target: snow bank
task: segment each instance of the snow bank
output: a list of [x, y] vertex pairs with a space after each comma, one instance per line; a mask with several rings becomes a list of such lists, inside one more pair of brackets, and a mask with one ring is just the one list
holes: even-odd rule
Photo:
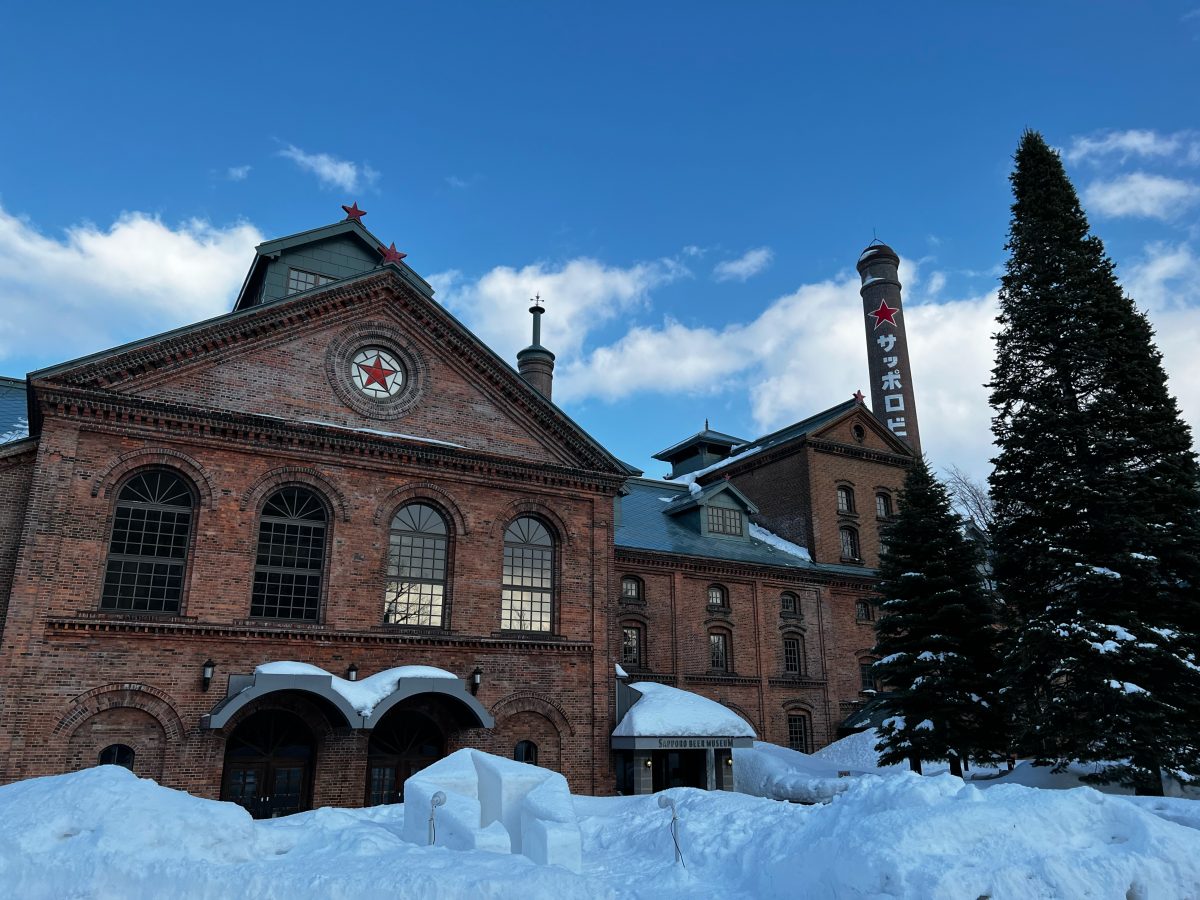
[[768, 743], [756, 741], [752, 748], [735, 748], [733, 752], [735, 791], [755, 796], [804, 803], [826, 802], [849, 787], [850, 780], [839, 776], [840, 769], [837, 765], [791, 749]]
[[765, 528], [750, 522], [749, 533], [751, 537], [760, 541], [775, 549], [806, 561], [811, 562], [811, 556], [807, 549], [785, 539]]
[[749, 724], [733, 711], [717, 702], [693, 693], [653, 682], [640, 682], [630, 686], [643, 694], [630, 708], [612, 733], [614, 737], [661, 736], [702, 737], [755, 737], [755, 733]]
[[255, 673], [282, 675], [322, 675], [332, 678], [332, 688], [349, 702], [363, 717], [369, 717], [376, 706], [395, 691], [401, 679], [420, 678], [458, 679], [453, 673], [434, 667], [418, 665], [394, 667], [356, 681], [351, 681], [328, 672], [318, 666], [296, 661], [278, 661], [256, 666]]

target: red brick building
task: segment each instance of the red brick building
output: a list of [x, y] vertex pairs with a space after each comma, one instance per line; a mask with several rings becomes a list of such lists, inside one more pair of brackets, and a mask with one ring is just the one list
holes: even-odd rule
[[614, 457], [550, 401], [554, 356], [534, 339], [514, 371], [433, 300], [429, 285], [354, 219], [261, 245], [233, 312], [202, 323], [0, 383], [0, 413], [19, 396], [27, 409], [29, 436], [0, 444], [0, 782], [114, 761], [173, 787], [241, 802], [258, 815], [396, 800], [406, 775], [459, 746], [475, 747], [557, 768], [580, 793], [614, 790], [614, 668], [707, 695], [738, 711], [763, 739], [810, 749], [834, 739], [839, 723], [865, 698], [862, 670], [873, 641], [869, 604], [880, 523], [890, 514], [912, 451], [859, 402], [851, 401], [753, 443], [706, 431], [663, 453], [678, 480], [650, 481]]

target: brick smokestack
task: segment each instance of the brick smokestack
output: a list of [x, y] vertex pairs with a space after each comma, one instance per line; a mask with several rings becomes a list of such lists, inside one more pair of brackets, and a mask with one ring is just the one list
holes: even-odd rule
[[863, 303], [873, 412], [895, 435], [904, 441], [919, 455], [921, 448], [914, 393], [901, 300], [901, 285], [898, 279], [899, 256], [885, 244], [873, 244], [862, 253], [856, 266], [862, 281], [860, 292]]
[[540, 295], [533, 300], [529, 311], [533, 317], [532, 344], [517, 353], [518, 370], [521, 375], [530, 385], [547, 399], [551, 400], [555, 355], [540, 344], [540, 320], [544, 311], [540, 304]]

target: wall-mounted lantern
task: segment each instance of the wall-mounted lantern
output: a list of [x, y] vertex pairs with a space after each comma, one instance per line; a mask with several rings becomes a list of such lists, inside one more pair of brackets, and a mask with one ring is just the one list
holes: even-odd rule
[[202, 665], [202, 690], [206, 692], [209, 690], [215, 671], [216, 664], [210, 657]]

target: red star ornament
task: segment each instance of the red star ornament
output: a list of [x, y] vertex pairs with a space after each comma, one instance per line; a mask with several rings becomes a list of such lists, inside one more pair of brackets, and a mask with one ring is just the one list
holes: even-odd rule
[[885, 299], [881, 299], [880, 305], [877, 310], [868, 313], [868, 315], [875, 317], [875, 328], [878, 328], [882, 323], [886, 322], [896, 327], [895, 315], [899, 312], [899, 308], [892, 308], [888, 306]]
[[383, 264], [394, 263], [398, 263], [408, 255], [397, 250], [394, 242], [387, 248], [378, 248], [383, 255]]
[[362, 217], [366, 215], [366, 211], [359, 209], [356, 200], [351, 207], [343, 204], [341, 208], [347, 213], [346, 220], [360, 221]]
[[859, 390], [855, 390], [857, 391], [853, 394], [853, 398], [857, 404], [863, 404], [865, 399], [865, 395]]
[[360, 372], [365, 379], [363, 387], [370, 387], [377, 384], [383, 390], [388, 390], [388, 378], [396, 374], [396, 370], [392, 370], [383, 365], [381, 356], [377, 355], [375, 360], [369, 365], [359, 364]]

